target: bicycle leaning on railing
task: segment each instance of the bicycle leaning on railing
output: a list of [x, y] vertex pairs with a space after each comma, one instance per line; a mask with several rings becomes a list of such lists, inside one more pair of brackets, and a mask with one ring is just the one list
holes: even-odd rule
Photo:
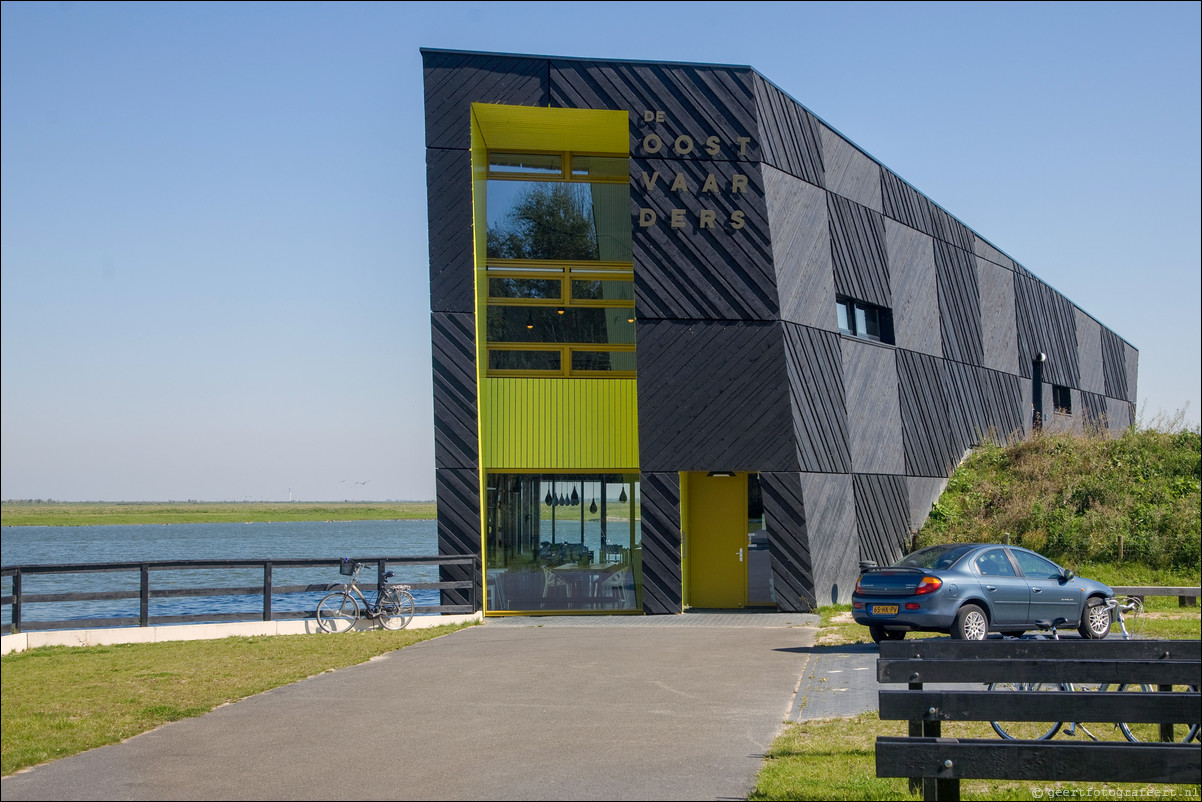
[[[991, 721], [991, 726], [1000, 737], [1010, 740], [1049, 740], [1063, 729], [1067, 735], [1074, 736], [1078, 730], [1089, 739], [1095, 741], [1102, 740], [1083, 722], [1052, 722], [1048, 723]], [[1044, 683], [994, 683], [989, 685], [990, 691], [1078, 691], [1157, 692], [1156, 688], [1150, 685], [1130, 684], [1110, 685], [1104, 684]], [[1106, 599], [1106, 605], [1113, 620], [1119, 624], [1123, 639], [1130, 640], [1135, 636], [1128, 624], [1134, 614], [1136, 622], [1143, 609], [1140, 599], [1132, 597], [1120, 601], [1114, 598]], [[1098, 724], [1090, 722], [1096, 730], [1105, 727], [1118, 730], [1128, 742], [1157, 741], [1158, 724], [1137, 725], [1120, 722]], [[1050, 631], [1050, 635], [1038, 634], [1030, 637], [1041, 639], [1059, 640], [1058, 627], [1068, 621], [1064, 617], [1049, 621], [1036, 621], [1040, 629]], [[1187, 728], [1183, 743], [1198, 738], [1199, 724]]]
[[344, 632], [353, 628], [361, 617], [378, 620], [385, 629], [402, 630], [414, 617], [415, 603], [407, 585], [386, 584], [386, 580], [394, 576], [394, 572], [386, 572], [377, 587], [374, 601], [369, 601], [357, 585], [357, 576], [366, 564], [343, 558], [339, 573], [351, 577], [346, 585], [324, 597], [317, 606], [316, 619], [319, 626], [323, 631], [333, 633]]

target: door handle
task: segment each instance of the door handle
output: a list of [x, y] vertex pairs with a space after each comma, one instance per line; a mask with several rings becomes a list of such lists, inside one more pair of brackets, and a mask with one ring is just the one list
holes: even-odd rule
[[993, 592], [997, 591], [997, 586], [987, 585], [986, 587], [988, 591]]
[[1038, 593], [1042, 593], [1042, 589], [1040, 588], [1032, 588], [1032, 592], [1038, 594]]
[[740, 547], [737, 552], [739, 561], [741, 564], [743, 561], [743, 548]]

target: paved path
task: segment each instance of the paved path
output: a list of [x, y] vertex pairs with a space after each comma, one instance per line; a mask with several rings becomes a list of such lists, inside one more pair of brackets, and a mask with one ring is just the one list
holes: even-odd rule
[[361, 664], [263, 693], [197, 718], [176, 722], [124, 742], [27, 770], [2, 780], [3, 799], [326, 799], [332, 798], [649, 800], [743, 799], [752, 787], [765, 751], [787, 720], [850, 714], [875, 707], [875, 647], [813, 647], [815, 616], [774, 613], [689, 613], [683, 616], [522, 618], [498, 619]]

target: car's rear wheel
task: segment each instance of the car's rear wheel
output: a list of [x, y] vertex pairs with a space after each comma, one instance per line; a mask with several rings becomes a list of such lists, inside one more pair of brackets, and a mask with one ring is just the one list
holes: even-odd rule
[[869, 625], [869, 632], [874, 642], [878, 644], [886, 640], [902, 640], [905, 636], [905, 631], [890, 631], [879, 625]]
[[966, 640], [983, 640], [988, 632], [988, 619], [983, 609], [975, 605], [969, 604], [961, 607], [956, 616], [950, 633], [952, 638]]
[[1078, 631], [1083, 638], [1090, 639], [1101, 639], [1106, 637], [1109, 633], [1112, 621], [1111, 610], [1102, 599], [1095, 596], [1088, 600], [1084, 609]]

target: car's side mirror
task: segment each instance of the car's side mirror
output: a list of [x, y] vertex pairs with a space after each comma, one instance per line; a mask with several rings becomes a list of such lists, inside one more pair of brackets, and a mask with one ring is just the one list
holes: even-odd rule
[[1062, 574], [1062, 580], [1066, 582], [1072, 580], [1075, 576], [1074, 572], [1070, 569], [1063, 569]]

